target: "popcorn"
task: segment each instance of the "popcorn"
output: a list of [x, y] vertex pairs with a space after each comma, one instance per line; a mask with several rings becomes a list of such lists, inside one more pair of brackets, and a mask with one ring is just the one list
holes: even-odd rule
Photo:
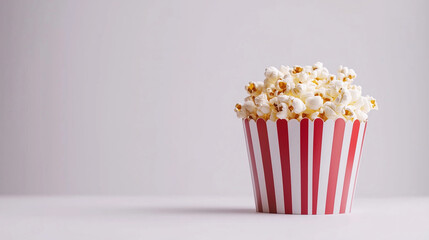
[[309, 109], [314, 110], [318, 110], [323, 104], [323, 99], [319, 96], [314, 96], [306, 99], [306, 105]]
[[275, 97], [276, 96], [276, 92], [277, 92], [275, 89], [275, 87], [271, 88], [267, 88], [266, 90], [266, 94], [271, 98]]
[[282, 74], [278, 69], [272, 66], [265, 68], [265, 77], [268, 79], [275, 79], [275, 80], [279, 79]]
[[290, 77], [290, 72], [291, 68], [288, 66], [281, 65], [280, 68], [280, 72], [281, 72], [285, 75], [289, 75]]
[[362, 98], [362, 104], [363, 102], [361, 109], [364, 112], [368, 112], [372, 109], [371, 108], [372, 105], [368, 96]]
[[315, 112], [310, 115], [310, 119], [313, 120], [314, 120], [319, 117], [320, 114], [321, 113], [317, 111]]
[[321, 110], [321, 114], [322, 112], [326, 118], [330, 119], [334, 119], [338, 118], [338, 115], [336, 111], [336, 106], [331, 102], [327, 102], [322, 106]]
[[352, 106], [347, 106], [342, 109], [342, 114], [345, 118], [349, 120], [349, 119], [351, 120], [357, 117], [356, 116], [354, 109], [355, 110]]
[[294, 98], [290, 107], [292, 107], [292, 111], [297, 114], [301, 113], [302, 112], [306, 109], [306, 107], [304, 103], [301, 99], [297, 98]]
[[362, 119], [367, 119], [368, 117], [368, 115], [364, 112], [360, 110], [357, 110], [355, 111], [356, 119], [358, 119], [362, 121]]
[[346, 88], [342, 88], [339, 90], [340, 94], [335, 100], [335, 103], [342, 106], [347, 105], [352, 101], [352, 96], [349, 90], [345, 89]]
[[284, 74], [277, 69], [277, 68], [270, 66], [265, 69], [265, 73], [264, 74], [266, 78], [264, 81], [265, 87], [270, 87], [271, 89], [271, 85], [275, 84], [278, 79], [283, 78]]
[[356, 72], [352, 69], [342, 66], [337, 70], [336, 74], [332, 74], [326, 69], [320, 61], [311, 66], [282, 66], [278, 69], [272, 66], [265, 68], [265, 81], [251, 82], [244, 87], [248, 94], [243, 104], [237, 103], [234, 110], [238, 118], [248, 118], [256, 120], [258, 118], [275, 121], [278, 119], [295, 119], [299, 120], [306, 118], [313, 120], [320, 118], [324, 120], [342, 118], [352, 121], [355, 120], [366, 121], [368, 117], [367, 113], [372, 110], [378, 110], [378, 105], [375, 99], [369, 96], [362, 96], [362, 87], [352, 84], [356, 77]]
[[250, 113], [254, 113], [256, 110], [256, 106], [254, 102], [252, 101], [246, 101], [245, 103], [244, 101], [243, 107], [246, 111]]
[[237, 103], [235, 106], [234, 112], [235, 111], [237, 115], [237, 117], [241, 118], [245, 118], [247, 116], [247, 112], [246, 111], [242, 106], [240, 103]]
[[356, 87], [352, 89], [349, 89], [349, 91], [351, 95], [351, 101], [354, 102], [358, 101], [361, 97], [361, 89], [360, 87]]
[[287, 110], [283, 110], [283, 111], [277, 113], [276, 116], [278, 119], [286, 119], [288, 115]]
[[269, 114], [271, 111], [269, 103], [268, 102], [264, 103], [266, 102], [262, 103], [259, 107], [258, 105], [257, 115], [259, 116], [263, 116]]
[[316, 62], [313, 66], [312, 68], [313, 70], [322, 69], [323, 67], [323, 63], [320, 62]]
[[328, 83], [329, 82], [336, 80], [336, 75], [328, 74], [327, 79], [328, 79]]
[[264, 83], [262, 82], [248, 82], [250, 83], [245, 86], [245, 89], [250, 95], [255, 96], [259, 95], [262, 91], [264, 86]]
[[302, 72], [303, 68], [300, 66], [294, 66], [293, 70], [292, 71], [293, 74], [297, 74], [301, 72]]
[[259, 95], [260, 96], [255, 97], [254, 102], [257, 106], [259, 106], [264, 103], [268, 102], [268, 99], [266, 94], [263, 93]]
[[296, 95], [299, 95], [307, 90], [307, 85], [305, 85], [301, 83], [297, 84], [295, 88], [291, 91]]
[[288, 78], [278, 80], [276, 84], [276, 89], [283, 92], [288, 92], [295, 88], [295, 84], [292, 77], [286, 77]]
[[346, 75], [342, 73], [338, 73], [337, 75], [337, 79], [342, 81], [346, 81], [345, 80]]
[[356, 74], [354, 70], [352, 69], [350, 69], [348, 75], [346, 76], [350, 79], [352, 79], [356, 78], [357, 75]]
[[378, 106], [375, 99], [373, 97], [367, 96], [367, 98], [370, 102], [371, 106], [371, 109], [378, 110]]
[[292, 101], [294, 97], [287, 95], [280, 95], [277, 97], [279, 101], [284, 103], [288, 103]]

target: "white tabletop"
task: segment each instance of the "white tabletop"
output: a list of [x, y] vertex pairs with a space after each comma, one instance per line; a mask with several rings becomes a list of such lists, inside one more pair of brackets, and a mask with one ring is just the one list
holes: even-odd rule
[[362, 239], [429, 239], [429, 198], [363, 199], [355, 199], [352, 214], [329, 216], [308, 216], [255, 213], [252, 197], [229, 198], [211, 197], [51, 197], [15, 197], [1, 196], [0, 201], [0, 239], [44, 239], [92, 239], [215, 239]]

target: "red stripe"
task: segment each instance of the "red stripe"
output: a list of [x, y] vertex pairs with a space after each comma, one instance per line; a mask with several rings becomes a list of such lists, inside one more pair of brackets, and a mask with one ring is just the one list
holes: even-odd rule
[[277, 120], [277, 124], [278, 138], [280, 154], [282, 173], [283, 187], [284, 199], [285, 213], [292, 214], [292, 203], [291, 184], [290, 161], [289, 149], [288, 130], [288, 124], [286, 120], [282, 119]]
[[350, 181], [353, 165], [355, 153], [357, 145], [357, 141], [359, 132], [360, 123], [357, 119], [353, 124], [353, 128], [350, 143], [347, 162], [345, 176], [342, 194], [340, 209], [340, 213], [345, 213], [345, 211], [347, 203], [347, 199], [350, 185]]
[[265, 180], [267, 193], [269, 208], [269, 213], [277, 213], [276, 206], [276, 202], [274, 184], [270, 151], [268, 136], [266, 122], [262, 119], [258, 119], [257, 122], [258, 132], [261, 151]]
[[317, 214], [317, 208], [318, 192], [319, 180], [320, 168], [321, 150], [322, 144], [323, 124], [323, 120], [319, 118], [314, 121], [313, 154], [313, 171], [312, 188], [313, 186], [312, 193], [312, 212], [313, 214]]
[[337, 119], [335, 123], [334, 136], [331, 154], [330, 170], [329, 173], [328, 184], [326, 204], [325, 213], [327, 214], [331, 214], [333, 213], [335, 197], [337, 181], [338, 174], [339, 168], [339, 163], [341, 155], [342, 145], [344, 135], [345, 123], [344, 119]]
[[301, 214], [308, 214], [308, 131], [309, 119], [302, 119], [300, 123], [300, 151], [301, 183]]
[[356, 174], [354, 182], [354, 186], [353, 193], [350, 205], [350, 210], [351, 212], [351, 207], [352, 205], [355, 192], [357, 179], [359, 167], [360, 166], [360, 162], [362, 151], [363, 146], [364, 142], [365, 135], [366, 133], [367, 123], [366, 121], [365, 126], [362, 138], [362, 142], [360, 151], [359, 156], [358, 163], [356, 171]]
[[254, 181], [256, 194], [257, 204], [257, 210], [258, 212], [262, 212], [262, 207], [261, 194], [260, 190], [259, 181], [256, 168], [255, 156], [254, 154], [253, 143], [252, 141], [250, 128], [248, 119], [245, 120], [245, 125], [247, 137], [248, 144], [253, 174]]

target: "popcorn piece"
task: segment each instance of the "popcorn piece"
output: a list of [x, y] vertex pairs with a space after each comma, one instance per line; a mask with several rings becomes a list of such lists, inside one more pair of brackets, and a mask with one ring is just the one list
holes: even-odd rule
[[349, 91], [351, 95], [351, 101], [354, 102], [358, 101], [361, 97], [361, 91], [360, 87], [356, 88], [349, 89]]
[[309, 118], [312, 120], [314, 120], [319, 117], [320, 113], [321, 112], [315, 111], [317, 112], [312, 113]]
[[280, 119], [287, 119], [288, 114], [287, 110], [283, 110], [285, 111], [278, 112], [276, 115], [277, 118]]
[[314, 96], [312, 97], [308, 97], [306, 100], [306, 106], [310, 109], [314, 110], [318, 110], [323, 104], [323, 99], [319, 96]]
[[371, 109], [371, 107], [372, 105], [368, 96], [364, 97], [362, 99], [363, 104], [362, 105], [361, 110], [366, 113], [367, 111], [368, 113]]
[[300, 66], [294, 66], [293, 70], [292, 71], [293, 74], [297, 74], [301, 72], [302, 72], [303, 68]]
[[302, 112], [306, 109], [306, 107], [303, 101], [298, 98], [294, 98], [290, 107], [292, 107], [292, 111], [297, 114], [300, 114]]
[[303, 99], [301, 100], [306, 101], [307, 98], [312, 97], [314, 96], [314, 92], [311, 91], [307, 91], [305, 92], [300, 95], [300, 99]]
[[245, 109], [244, 109], [240, 103], [238, 103], [235, 105], [235, 109], [234, 110], [239, 118], [243, 118], [247, 117], [247, 113]]
[[336, 80], [336, 76], [334, 75], [328, 75], [327, 79], [330, 81], [332, 81]]
[[280, 72], [281, 72], [285, 75], [289, 75], [290, 77], [290, 74], [291, 68], [288, 66], [281, 65], [280, 68]]
[[354, 70], [352, 69], [350, 69], [347, 76], [349, 79], [353, 79], [357, 77], [357, 76]]
[[319, 71], [317, 77], [318, 80], [323, 80], [328, 78], [329, 76], [329, 72], [325, 67], [324, 69]]
[[279, 102], [284, 103], [291, 104], [291, 103], [294, 98], [293, 96], [285, 95], [279, 95], [277, 98]]
[[341, 81], [345, 81], [345, 79], [346, 75], [342, 73], [338, 73], [337, 75], [337, 79]]
[[276, 88], [267, 88], [266, 91], [267, 96], [271, 99], [272, 98], [276, 96], [276, 92], [278, 92], [274, 89]]
[[356, 119], [358, 119], [360, 121], [366, 121], [368, 117], [368, 115], [362, 111], [361, 110], [357, 110], [355, 111]]
[[324, 104], [321, 109], [321, 113], [322, 113], [329, 119], [335, 119], [339, 116], [338, 115], [335, 109], [336, 109], [336, 107], [332, 102], [328, 102]]
[[264, 81], [265, 87], [268, 88], [275, 88], [270, 85], [274, 85], [278, 79], [283, 78], [284, 74], [277, 69], [277, 68], [270, 66], [265, 69], [265, 75], [266, 79]]
[[322, 69], [323, 67], [323, 63], [320, 62], [316, 62], [313, 66], [312, 68], [313, 70]]
[[250, 113], [254, 113], [256, 110], [256, 106], [254, 102], [252, 101], [248, 101], [244, 102], [244, 103], [242, 107], [247, 111]]
[[378, 104], [377, 104], [375, 99], [372, 97], [367, 97], [370, 102], [371, 106], [371, 109], [378, 110]]
[[260, 94], [259, 96], [255, 97], [254, 101], [257, 106], [259, 106], [264, 103], [268, 102], [268, 99], [266, 94], [264, 93]]
[[291, 91], [296, 95], [299, 95], [307, 90], [307, 85], [305, 85], [301, 83], [297, 84], [295, 88]]
[[255, 96], [259, 95], [262, 91], [264, 86], [264, 83], [262, 82], [248, 82], [250, 83], [245, 86], [245, 89], [250, 95]]
[[259, 107], [258, 105], [257, 115], [259, 116], [263, 116], [270, 113], [271, 111], [271, 110], [270, 106], [268, 102], [264, 103], [262, 103]]
[[278, 69], [272, 66], [265, 68], [265, 77], [268, 79], [274, 79], [276, 80], [280, 78], [282, 74]]
[[335, 103], [339, 105], [348, 105], [352, 100], [352, 96], [348, 89], [342, 88], [338, 91], [341, 93], [335, 100]]
[[355, 109], [354, 108], [350, 106], [347, 106], [342, 109], [342, 114], [346, 119], [351, 120], [356, 119]]

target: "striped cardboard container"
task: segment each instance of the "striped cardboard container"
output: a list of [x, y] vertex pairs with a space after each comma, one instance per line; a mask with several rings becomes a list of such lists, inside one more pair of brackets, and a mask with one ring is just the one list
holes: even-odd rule
[[256, 207], [256, 212], [296, 214], [338, 214], [350, 212], [355, 189], [362, 149], [367, 123], [358, 121], [346, 121], [342, 119], [324, 121], [320, 119], [313, 120], [304, 119], [299, 122], [295, 120], [264, 121], [263, 119], [253, 120], [244, 119], [243, 123], [245, 134], [253, 184]]

